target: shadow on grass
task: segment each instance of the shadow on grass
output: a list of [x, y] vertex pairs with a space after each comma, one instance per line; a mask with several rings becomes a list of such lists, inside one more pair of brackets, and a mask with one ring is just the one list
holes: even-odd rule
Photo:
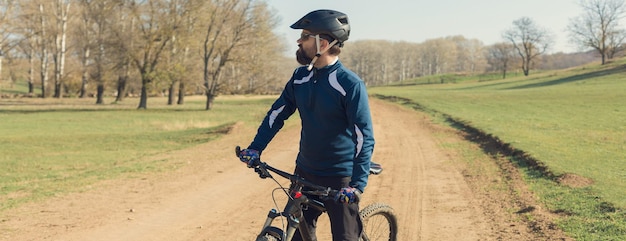
[[557, 85], [570, 83], [585, 80], [587, 80], [604, 76], [609, 75], [615, 74], [626, 71], [626, 65], [620, 65], [612, 68], [605, 69], [592, 72], [587, 72], [587, 73], [570, 76], [549, 81], [518, 86], [507, 88], [505, 89], [522, 89], [542, 87]]
[[24, 93], [24, 91], [13, 89], [4, 89], [4, 88], [0, 90], [0, 94], [13, 95], [23, 95]]
[[[591, 72], [587, 72], [582, 74], [567, 76], [549, 81], [543, 81], [538, 83], [518, 84], [525, 82], [533, 82], [540, 79], [545, 78], [545, 76], [529, 78], [514, 82], [498, 82], [473, 86], [458, 88], [452, 88], [449, 90], [468, 90], [472, 89], [495, 88], [501, 87], [499, 88], [506, 90], [524, 89], [545, 87], [582, 81], [609, 75], [621, 73], [626, 73], [626, 64]], [[392, 85], [391, 86], [403, 87], [408, 86], [426, 85], [441, 84], [439, 83], [401, 83]], [[516, 83], [516, 86], [509, 86]]]

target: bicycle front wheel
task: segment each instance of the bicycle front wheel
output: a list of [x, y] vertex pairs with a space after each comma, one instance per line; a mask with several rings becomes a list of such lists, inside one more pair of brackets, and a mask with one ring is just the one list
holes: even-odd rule
[[397, 223], [397, 219], [392, 208], [388, 205], [380, 203], [374, 203], [364, 208], [359, 212], [363, 223], [363, 234], [360, 240], [365, 241], [396, 241], [398, 229]]
[[283, 239], [283, 231], [280, 229], [276, 227], [270, 226], [271, 227], [266, 227], [262, 232], [257, 238], [256, 241], [282, 241]]

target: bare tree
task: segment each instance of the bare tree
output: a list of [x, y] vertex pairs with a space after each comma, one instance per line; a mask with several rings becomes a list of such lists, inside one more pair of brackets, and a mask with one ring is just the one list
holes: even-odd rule
[[[411, 43], [402, 41], [398, 42], [394, 42], [383, 40], [358, 40], [347, 44], [342, 51], [341, 56], [342, 63], [349, 67], [354, 71], [369, 85], [382, 85], [389, 84], [394, 81], [399, 81], [424, 75], [428, 68], [425, 63], [430, 60], [437, 60], [437, 57], [431, 58], [435, 53], [427, 51], [431, 49], [419, 47], [424, 44]], [[435, 42], [430, 40], [429, 44]], [[454, 53], [457, 51], [450, 51]]]
[[86, 79], [94, 80], [96, 84], [96, 104], [104, 104], [105, 78], [105, 74], [108, 69], [109, 56], [111, 51], [114, 47], [109, 43], [111, 24], [111, 16], [114, 11], [115, 3], [105, 0], [81, 0], [81, 6], [83, 9], [82, 23], [84, 24], [84, 34], [77, 36], [77, 38], [82, 38], [82, 48], [81, 55], [83, 66], [83, 89], [85, 84]]
[[452, 41], [456, 44], [456, 51], [457, 55], [452, 57], [454, 57], [455, 66], [452, 70], [457, 73], [473, 73], [478, 71], [484, 69], [485, 63], [483, 51], [483, 43], [476, 39], [467, 39], [461, 35], [445, 38]]
[[[39, 82], [41, 90], [41, 97], [45, 98], [49, 96], [48, 89], [48, 75], [50, 42], [50, 31], [49, 26], [50, 18], [49, 7], [49, 3], [41, 0], [25, 0], [13, 3], [18, 5], [9, 8], [10, 5], [3, 6], [10, 10], [14, 18], [12, 23], [11, 32], [6, 33], [5, 37], [11, 36], [16, 41], [14, 44], [19, 47], [29, 63], [27, 80], [29, 87], [29, 94], [33, 94], [35, 86], [35, 72], [39, 70]], [[3, 48], [6, 48], [6, 39], [3, 39]], [[35, 67], [38, 63], [39, 67]]]
[[464, 51], [468, 53], [467, 55], [468, 59], [468, 65], [465, 71], [469, 71], [471, 73], [476, 73], [482, 71], [486, 68], [487, 63], [484, 54], [484, 45], [481, 40], [475, 39], [469, 39], [465, 44]]
[[446, 73], [450, 73], [454, 72], [456, 63], [455, 59], [458, 54], [458, 50], [456, 47], [456, 43], [450, 39], [444, 38], [439, 38], [435, 39], [426, 40], [422, 45], [422, 55], [425, 66], [423, 67], [425, 68], [423, 74], [426, 75], [434, 75]]
[[194, 36], [194, 32], [202, 7], [206, 2], [202, 0], [171, 0], [168, 7], [171, 18], [169, 20], [181, 25], [179, 28], [178, 26], [172, 31], [171, 42], [168, 53], [165, 56], [167, 64], [163, 70], [164, 74], [162, 74], [168, 85], [168, 105], [172, 105], [175, 101], [177, 87], [178, 89], [178, 104], [184, 104], [184, 98], [186, 75], [190, 75], [188, 70], [191, 69], [188, 63], [191, 40]]
[[501, 71], [503, 80], [506, 78], [506, 74], [510, 64], [515, 58], [517, 54], [513, 45], [509, 43], [497, 43], [488, 47], [486, 52], [486, 56], [488, 63], [492, 68], [493, 70], [497, 71]]
[[55, 42], [52, 55], [54, 64], [54, 97], [58, 98], [62, 98], [62, 90], [65, 72], [65, 66], [67, 46], [67, 29], [69, 12], [72, 1], [68, 0], [58, 0], [54, 2], [54, 16], [55, 24], [53, 33], [55, 40]]
[[397, 80], [403, 81], [407, 79], [416, 77], [419, 74], [415, 71], [419, 68], [418, 54], [416, 44], [411, 43], [407, 42], [399, 42], [394, 44], [392, 51], [396, 57], [397, 71]]
[[21, 50], [22, 54], [26, 57], [28, 62], [27, 75], [28, 95], [34, 95], [35, 85], [35, 76], [36, 72], [35, 67], [35, 61], [37, 57], [39, 16], [38, 11], [35, 6], [38, 6], [29, 2], [20, 2], [20, 11], [15, 16], [14, 28], [12, 33], [17, 39], [17, 47]]
[[91, 38], [80, 38], [80, 33], [87, 33], [91, 29], [92, 19], [89, 6], [90, 2], [89, 0], [81, 0], [79, 3], [81, 13], [80, 16], [79, 26], [73, 29], [78, 32], [73, 33], [78, 37], [74, 39], [79, 47], [79, 52], [81, 68], [81, 83], [79, 93], [79, 98], [85, 98], [87, 94], [87, 88], [89, 77], [89, 72], [90, 56], [92, 49], [92, 43]]
[[11, 21], [13, 20], [11, 15], [13, 14], [14, 1], [10, 0], [1, 0], [0, 3], [0, 82], [2, 82], [2, 74], [3, 60], [10, 47], [8, 45], [9, 38], [12, 32], [12, 25]]
[[[178, 42], [181, 46], [182, 50], [182, 53], [179, 58], [180, 64], [184, 69], [183, 71], [185, 71], [192, 68], [188, 62], [190, 53], [192, 48], [192, 40], [195, 35], [197, 24], [199, 20], [199, 13], [203, 12], [199, 10], [203, 9], [199, 5], [203, 3], [201, 0], [199, 3], [193, 4], [190, 5], [189, 13], [184, 16], [185, 28], [181, 28], [182, 31], [184, 31], [182, 35], [182, 40]], [[184, 104], [187, 85], [192, 76], [188, 75], [182, 75], [178, 80], [178, 91], [177, 104], [180, 105]], [[170, 95], [173, 95], [175, 93], [171, 91]], [[174, 83], [171, 88], [174, 89]], [[194, 6], [198, 6], [197, 8], [192, 7]]]
[[359, 74], [359, 75], [366, 83], [371, 84], [375, 81], [374, 78], [374, 74], [372, 74], [371, 66], [375, 60], [374, 55], [374, 45], [373, 41], [356, 41], [348, 43], [344, 47], [344, 49], [341, 54], [341, 58], [343, 63], [348, 66], [351, 66], [354, 71]]
[[36, 35], [32, 34], [33, 29], [24, 29], [28, 33], [18, 42], [18, 47], [22, 52], [23, 56], [27, 57], [28, 63], [28, 67], [26, 79], [28, 88], [28, 95], [31, 96], [34, 94], [35, 84], [35, 54], [36, 50], [35, 41], [35, 36]]
[[568, 30], [571, 42], [576, 44], [582, 49], [586, 49], [590, 48], [595, 50], [600, 54], [602, 64], [605, 64], [606, 59], [610, 59], [618, 52], [622, 50], [621, 47], [626, 37], [626, 32], [619, 28], [619, 21], [623, 18], [626, 11], [626, 5], [624, 0], [581, 0], [580, 5], [584, 11], [581, 15], [569, 20]]
[[46, 14], [44, 4], [38, 4], [39, 10], [40, 29], [38, 32], [38, 36], [37, 38], [38, 42], [38, 46], [40, 49], [39, 56], [40, 54], [40, 69], [41, 87], [42, 93], [41, 97], [45, 99], [48, 95], [47, 89], [48, 87], [49, 47], [48, 44], [48, 30], [47, 32], [48, 24], [48, 18]]
[[[147, 109], [148, 90], [156, 79], [157, 67], [161, 59], [161, 55], [171, 41], [172, 33], [178, 24], [177, 22], [169, 21], [171, 17], [169, 11], [167, 11], [168, 1], [164, 0], [142, 1], [144, 0], [133, 0], [125, 6], [136, 29], [133, 33], [123, 32], [114, 27], [113, 30], [117, 36], [117, 40], [121, 49], [129, 56], [130, 60], [137, 69], [141, 77], [141, 94], [138, 109]], [[132, 37], [133, 41], [129, 41]]]
[[528, 76], [534, 60], [539, 56], [547, 51], [550, 46], [553, 38], [547, 30], [536, 25], [533, 20], [527, 17], [523, 17], [513, 22], [513, 27], [503, 34], [503, 38], [511, 42], [516, 50], [522, 61], [522, 69], [525, 76]]
[[105, 0], [79, 0], [80, 21], [76, 22], [78, 26], [74, 26], [73, 30], [74, 39], [74, 45], [79, 46], [77, 52], [77, 56], [81, 65], [81, 84], [79, 97], [84, 98], [87, 94], [87, 87], [89, 80], [95, 80], [97, 88], [96, 97], [96, 104], [103, 104], [104, 81], [103, 76], [106, 47], [104, 34], [107, 30], [108, 25], [107, 18], [111, 13], [112, 6], [113, 4]]
[[624, 49], [624, 43], [626, 39], [626, 30], [622, 29], [618, 29], [613, 31], [613, 34], [610, 35], [608, 39], [608, 44], [609, 48], [606, 54], [607, 58], [609, 59], [613, 59], [617, 53], [622, 52]]
[[[132, 37], [127, 38], [114, 40], [111, 44], [114, 48], [114, 51], [110, 51], [113, 56], [112, 58], [114, 63], [113, 69], [117, 76], [116, 89], [116, 97], [115, 102], [122, 102], [127, 95], [129, 82], [131, 74], [132, 64], [130, 56], [126, 51], [122, 51], [126, 48], [134, 49], [137, 41]], [[125, 3], [119, 3], [114, 8], [111, 26], [115, 26], [116, 30], [114, 32], [116, 36], [133, 36], [136, 24], [135, 25], [136, 19], [132, 17], [129, 11], [126, 11]], [[117, 47], [123, 45], [127, 47]]]
[[[253, 27], [248, 30], [251, 32], [245, 35], [256, 37], [246, 39], [245, 48], [234, 48], [231, 54], [233, 61], [228, 62], [223, 69], [220, 93], [243, 93], [247, 94], [254, 93], [279, 93], [284, 86], [284, 81], [288, 79], [292, 71], [284, 71], [290, 67], [296, 68], [297, 62], [292, 58], [281, 55], [286, 50], [284, 40], [277, 37], [272, 31], [278, 23], [275, 15], [270, 11], [266, 3], [260, 2], [256, 2], [251, 14], [254, 18]], [[272, 61], [263, 61], [271, 58]]]
[[211, 13], [205, 36], [203, 42], [202, 51], [203, 67], [204, 71], [203, 74], [205, 93], [207, 99], [205, 109], [210, 110], [214, 100], [219, 92], [221, 72], [226, 63], [232, 60], [230, 55], [235, 48], [241, 47], [246, 39], [246, 33], [249, 33], [253, 26], [254, 19], [251, 13], [254, 6], [251, 0], [223, 0], [219, 1], [215, 1], [215, 5]]

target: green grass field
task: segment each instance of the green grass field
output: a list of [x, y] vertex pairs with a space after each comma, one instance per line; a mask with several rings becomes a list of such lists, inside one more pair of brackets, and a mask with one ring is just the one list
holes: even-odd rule
[[205, 100], [201, 97], [189, 97], [184, 106], [167, 106], [164, 98], [149, 98], [150, 110], [136, 110], [137, 100], [131, 99], [119, 104], [109, 104], [97, 106], [94, 99], [5, 99], [0, 101], [0, 129], [2, 133], [0, 140], [0, 164], [3, 168], [0, 174], [0, 211], [26, 202], [35, 201], [47, 197], [80, 190], [97, 181], [147, 172], [156, 172], [174, 168], [180, 163], [164, 160], [147, 162], [148, 158], [142, 158], [174, 150], [181, 149], [217, 138], [232, 124], [239, 121], [256, 126], [275, 97], [271, 96], [259, 98], [233, 97], [217, 98], [214, 110], [204, 111]]
[[424, 80], [405, 81], [402, 86], [394, 86], [370, 88], [370, 94], [404, 97], [435, 112], [445, 114], [492, 135], [537, 159], [548, 167], [551, 172], [558, 176], [567, 173], [574, 174], [594, 180], [591, 186], [580, 188], [567, 187], [541, 177], [527, 169], [527, 179], [533, 189], [551, 210], [564, 216], [559, 222], [566, 231], [579, 240], [626, 240], [626, 126], [626, 61], [621, 60], [605, 66], [592, 65], [565, 70], [531, 74], [527, 77], [508, 78], [504, 80], [468, 80], [466, 76], [454, 84], [438, 84], [424, 85]]

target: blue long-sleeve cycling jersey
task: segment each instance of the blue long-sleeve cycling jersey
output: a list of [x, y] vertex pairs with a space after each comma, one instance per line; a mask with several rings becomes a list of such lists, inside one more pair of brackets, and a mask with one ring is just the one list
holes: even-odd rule
[[278, 99], [273, 104], [260, 126], [257, 134], [249, 147], [262, 152], [271, 140], [282, 127], [284, 123], [297, 109], [300, 115], [302, 125], [300, 147], [296, 162], [297, 166], [304, 171], [318, 176], [338, 176], [351, 177], [350, 186], [363, 191], [367, 184], [370, 162], [374, 146], [373, 129], [365, 84], [357, 75], [343, 66], [339, 60], [333, 64], [322, 68], [309, 71], [304, 66], [297, 68]]

